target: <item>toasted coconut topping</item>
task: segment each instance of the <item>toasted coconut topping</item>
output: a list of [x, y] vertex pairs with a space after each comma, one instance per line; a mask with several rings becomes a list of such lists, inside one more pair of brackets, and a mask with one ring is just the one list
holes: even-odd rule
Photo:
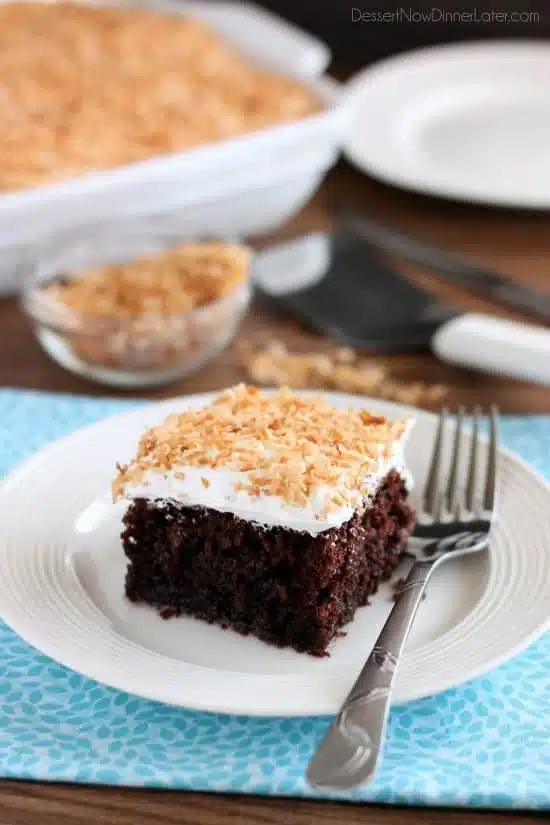
[[155, 255], [141, 257], [129, 262], [100, 267], [52, 283], [42, 289], [45, 294], [61, 302], [71, 309], [86, 315], [129, 318], [166, 317], [184, 315], [195, 309], [228, 295], [247, 277], [250, 263], [250, 253], [247, 247], [222, 243], [187, 243]]
[[320, 108], [309, 89], [299, 82], [264, 71], [236, 52], [216, 31], [201, 22], [158, 10], [139, 8], [119, 8], [69, 2], [8, 2], [0, 4], [0, 155], [1, 161], [0, 192], [60, 181], [243, 135], [262, 128], [298, 120]]
[[113, 483], [113, 498], [124, 496], [126, 485], [141, 484], [145, 474], [151, 471], [165, 474], [190, 467], [230, 470], [247, 475], [235, 483], [235, 490], [252, 495], [278, 496], [291, 506], [306, 506], [313, 494], [322, 493], [325, 512], [329, 512], [368, 494], [367, 481], [393, 453], [394, 445], [404, 434], [408, 426], [407, 419], [389, 420], [360, 409], [341, 409], [331, 406], [323, 396], [301, 396], [285, 388], [274, 394], [265, 393], [254, 387], [241, 384], [222, 393], [208, 406], [171, 415], [160, 425], [146, 431], [140, 441], [135, 459], [121, 468]]

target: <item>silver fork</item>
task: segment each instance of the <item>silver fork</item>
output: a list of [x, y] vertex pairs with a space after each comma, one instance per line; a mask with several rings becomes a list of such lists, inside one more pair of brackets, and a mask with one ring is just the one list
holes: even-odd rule
[[399, 661], [427, 583], [434, 569], [444, 561], [486, 549], [495, 507], [498, 441], [498, 412], [493, 406], [489, 415], [490, 429], [488, 455], [485, 468], [480, 469], [479, 428], [481, 413], [477, 407], [473, 415], [473, 427], [465, 480], [461, 479], [464, 450], [463, 427], [465, 412], [461, 408], [456, 416], [450, 466], [445, 480], [443, 450], [448, 412], [444, 409], [440, 416], [429, 473], [418, 515], [418, 519], [408, 550], [415, 562], [399, 591], [393, 608], [361, 672], [340, 710], [317, 749], [307, 769], [307, 781], [311, 786], [331, 790], [344, 790], [366, 784], [373, 778], [382, 751], [395, 676]]

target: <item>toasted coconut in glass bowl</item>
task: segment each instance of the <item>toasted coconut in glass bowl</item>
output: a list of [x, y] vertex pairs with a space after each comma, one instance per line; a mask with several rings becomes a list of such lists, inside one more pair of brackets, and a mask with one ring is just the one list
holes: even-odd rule
[[176, 380], [196, 370], [220, 352], [234, 336], [250, 301], [251, 251], [245, 246], [223, 240], [182, 240], [157, 232], [136, 232], [110, 229], [104, 231], [96, 229], [57, 238], [27, 267], [21, 301], [43, 348], [56, 362], [75, 373], [102, 383], [122, 388], [153, 386]]

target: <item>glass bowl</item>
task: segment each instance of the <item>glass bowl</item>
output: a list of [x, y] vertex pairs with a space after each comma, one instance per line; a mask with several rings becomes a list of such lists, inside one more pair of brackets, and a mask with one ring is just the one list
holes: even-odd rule
[[21, 304], [32, 324], [37, 337], [44, 350], [60, 365], [78, 375], [119, 388], [145, 387], [169, 383], [190, 374], [215, 357], [233, 338], [248, 307], [251, 294], [251, 264], [244, 280], [240, 281], [230, 293], [181, 315], [145, 315], [138, 317], [87, 314], [74, 310], [43, 289], [49, 284], [99, 266], [128, 262], [136, 258], [166, 251], [186, 241], [196, 243], [201, 241], [231, 243], [227, 238], [200, 239], [176, 236], [147, 224], [139, 229], [89, 229], [76, 235], [57, 237], [33, 256], [33, 262], [25, 266]]

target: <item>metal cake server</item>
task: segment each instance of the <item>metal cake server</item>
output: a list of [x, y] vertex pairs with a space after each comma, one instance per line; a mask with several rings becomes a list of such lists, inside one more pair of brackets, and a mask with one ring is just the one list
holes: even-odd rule
[[343, 223], [332, 232], [324, 235], [319, 233], [263, 250], [255, 256], [254, 279], [257, 297], [268, 301], [268, 308], [287, 311], [311, 328], [347, 345], [372, 352], [394, 352], [431, 351], [444, 361], [460, 366], [535, 382], [550, 386], [550, 329], [478, 313], [464, 312], [443, 303], [435, 296], [417, 287], [392, 266], [365, 236], [363, 229]]
[[311, 786], [331, 790], [349, 789], [368, 783], [373, 778], [382, 752], [394, 681], [400, 658], [429, 578], [436, 567], [447, 560], [487, 549], [495, 507], [498, 443], [498, 418], [496, 408], [490, 410], [490, 436], [485, 467], [480, 467], [479, 429], [480, 411], [476, 409], [473, 416], [473, 430], [467, 465], [466, 477], [462, 479], [464, 410], [460, 410], [456, 417], [449, 471], [445, 480], [443, 452], [447, 413], [443, 411], [440, 416], [430, 469], [415, 530], [409, 546], [414, 562], [400, 590], [392, 610], [360, 674], [337, 715], [317, 749], [307, 769], [307, 781]]

